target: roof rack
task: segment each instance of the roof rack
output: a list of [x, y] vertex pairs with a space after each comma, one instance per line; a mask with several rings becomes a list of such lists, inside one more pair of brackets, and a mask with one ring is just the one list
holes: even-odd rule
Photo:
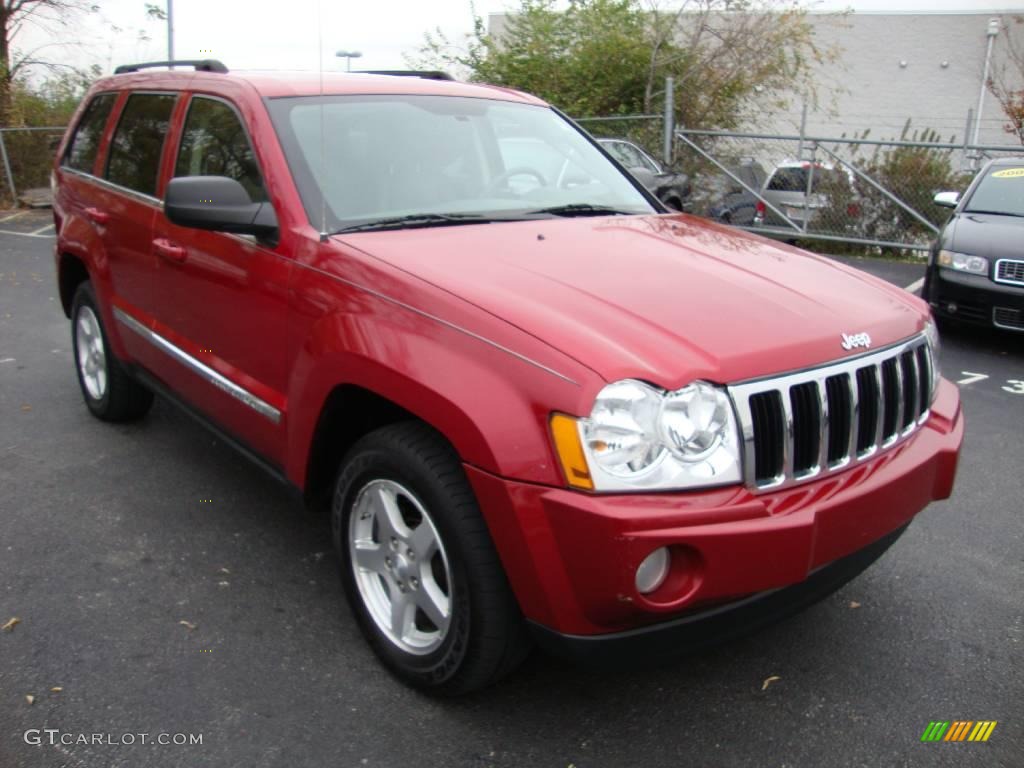
[[195, 71], [210, 72], [224, 74], [228, 73], [228, 69], [220, 60], [208, 59], [202, 60], [182, 60], [147, 62], [134, 64], [120, 65], [114, 71], [114, 75], [135, 72], [149, 68], [181, 66], [189, 66], [194, 67]]
[[363, 70], [355, 72], [355, 74], [364, 74], [407, 77], [416, 77], [424, 79], [447, 81], [454, 81], [455, 79], [449, 74], [443, 71], [431, 70]]

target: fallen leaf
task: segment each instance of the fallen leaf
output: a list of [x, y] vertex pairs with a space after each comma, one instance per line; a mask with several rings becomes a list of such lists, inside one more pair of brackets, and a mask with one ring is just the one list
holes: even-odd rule
[[50, 691], [55, 693], [59, 693], [63, 691], [63, 688], [60, 686], [55, 686], [50, 689]]
[[849, 605], [850, 610], [851, 609], [856, 609], [861, 607], [861, 603], [860, 603], [856, 601], [851, 601]]
[[21, 407], [21, 411], [24, 412], [29, 412], [32, 410], [32, 406], [28, 404], [23, 404]]
[[223, 580], [218, 582], [218, 586], [222, 587], [226, 587], [230, 586], [228, 581], [223, 581]]
[[197, 629], [197, 625], [185, 620], [179, 620], [178, 624], [184, 626], [190, 631]]
[[25, 696], [26, 702], [27, 700], [28, 705], [32, 706], [36, 698], [32, 695], [30, 694]]
[[773, 675], [765, 679], [762, 686], [762, 691], [766, 690], [772, 683], [781, 679], [781, 677]]
[[10, 632], [17, 624], [21, 623], [21, 619], [17, 617], [13, 617], [7, 621], [0, 629]]
[[230, 574], [230, 570], [225, 567], [223, 567], [218, 570], [218, 573], [226, 574]]

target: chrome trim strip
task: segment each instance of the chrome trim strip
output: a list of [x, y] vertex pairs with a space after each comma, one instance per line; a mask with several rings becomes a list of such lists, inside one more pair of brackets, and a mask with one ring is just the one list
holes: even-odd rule
[[876, 420], [875, 429], [872, 442], [865, 450], [863, 457], [873, 456], [879, 449], [884, 439], [883, 430], [884, 429], [885, 399], [883, 384], [882, 367], [880, 362], [872, 366], [875, 380], [876, 390], [878, 394], [878, 402], [876, 410]]
[[296, 262], [296, 265], [318, 273], [365, 292], [382, 300], [417, 314], [484, 343], [567, 382], [580, 387], [579, 383], [565, 375], [507, 347], [444, 319], [389, 296], [355, 282], [310, 265]]
[[79, 170], [61, 165], [59, 171], [74, 175], [86, 181], [94, 183], [103, 188], [129, 196], [140, 202], [150, 205], [158, 209], [162, 209], [163, 203], [160, 199], [113, 183], [107, 180]]
[[819, 378], [816, 383], [819, 406], [819, 452], [816, 467], [812, 468], [815, 474], [826, 469], [828, 465], [828, 448], [830, 440], [831, 426], [827, 392], [827, 378]]
[[912, 402], [912, 414], [911, 419], [906, 431], [912, 431], [917, 425], [921, 400], [920, 369], [919, 370], [917, 351], [915, 348], [910, 354], [910, 366], [912, 370], [912, 390], [914, 396]]
[[169, 355], [217, 388], [238, 400], [275, 424], [280, 422], [281, 412], [275, 408], [190, 355], [119, 308], [114, 307], [113, 312], [115, 319]]
[[[813, 368], [772, 376], [761, 377], [731, 384], [727, 387], [739, 420], [745, 465], [743, 471], [747, 486], [758, 493], [780, 489], [832, 474], [857, 465], [909, 438], [927, 419], [927, 410], [904, 430], [902, 426], [904, 408], [903, 397], [904, 386], [901, 355], [912, 351], [916, 369], [916, 349], [927, 344], [925, 336], [920, 334], [905, 341], [871, 352]], [[783, 444], [783, 471], [780, 476], [758, 482], [755, 476], [753, 419], [749, 402], [751, 396], [776, 391], [781, 401], [784, 423]], [[812, 382], [817, 386], [823, 424], [819, 424], [819, 464], [796, 477], [793, 472], [794, 440], [792, 409], [790, 398], [791, 387]], [[832, 465], [827, 463], [828, 435], [833, 425], [825, 422], [829, 419], [826, 382], [832, 376], [844, 376], [850, 396], [850, 438], [847, 456]], [[875, 381], [877, 398], [875, 433], [873, 443], [862, 453], [856, 452], [860, 414], [866, 393], [859, 391], [857, 370], [868, 368]], [[883, 434], [885, 391], [883, 387], [882, 364], [890, 359], [895, 363], [896, 424], [894, 433], [887, 441]], [[916, 417], [920, 401], [916, 399], [913, 411]]]
[[1000, 268], [1002, 264], [1017, 264], [1024, 268], [1024, 261], [1016, 259], [998, 259], [995, 264], [994, 276], [993, 278], [995, 282], [1017, 286], [1024, 286], [1024, 280], [1009, 279], [1000, 277]]
[[794, 481], [794, 441], [795, 435], [792, 402], [792, 387], [788, 385], [782, 389], [782, 403], [784, 418], [783, 459], [782, 484]]
[[898, 353], [894, 359], [893, 371], [895, 371], [896, 385], [896, 416], [893, 435], [883, 443], [883, 448], [896, 442], [902, 434], [904, 417], [904, 406], [905, 402], [904, 393], [904, 382], [902, 360], [902, 353]]
[[857, 378], [857, 369], [853, 369], [845, 376], [850, 397], [851, 425], [847, 450], [843, 459], [836, 464], [835, 469], [843, 467], [856, 457], [859, 434], [860, 415], [859, 384]]

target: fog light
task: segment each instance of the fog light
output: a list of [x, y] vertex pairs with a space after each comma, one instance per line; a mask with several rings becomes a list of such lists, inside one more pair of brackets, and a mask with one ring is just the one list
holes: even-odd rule
[[668, 570], [670, 558], [668, 548], [662, 546], [647, 556], [637, 569], [636, 578], [636, 589], [642, 594], [648, 594], [654, 591], [664, 583]]

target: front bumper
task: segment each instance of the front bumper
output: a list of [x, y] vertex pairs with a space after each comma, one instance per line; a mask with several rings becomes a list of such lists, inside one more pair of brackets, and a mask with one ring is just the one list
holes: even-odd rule
[[[904, 526], [932, 500], [947, 498], [951, 493], [964, 427], [957, 388], [943, 379], [927, 423], [908, 441], [851, 470], [773, 493], [753, 494], [745, 486], [686, 493], [597, 495], [515, 482], [465, 467], [525, 617], [548, 636], [607, 637], [644, 628], [649, 632], [664, 631], [683, 616], [733, 604], [739, 606], [752, 596], [804, 582], [814, 572], [873, 545]], [[635, 571], [644, 558], [661, 545], [671, 548], [673, 564], [665, 584], [649, 596], [641, 595], [635, 588]]]
[[1024, 331], [1024, 288], [995, 282], [987, 276], [964, 273], [931, 265], [927, 271], [923, 294], [924, 299], [929, 302], [935, 314], [957, 320], [990, 327], [995, 326], [1009, 330]]

